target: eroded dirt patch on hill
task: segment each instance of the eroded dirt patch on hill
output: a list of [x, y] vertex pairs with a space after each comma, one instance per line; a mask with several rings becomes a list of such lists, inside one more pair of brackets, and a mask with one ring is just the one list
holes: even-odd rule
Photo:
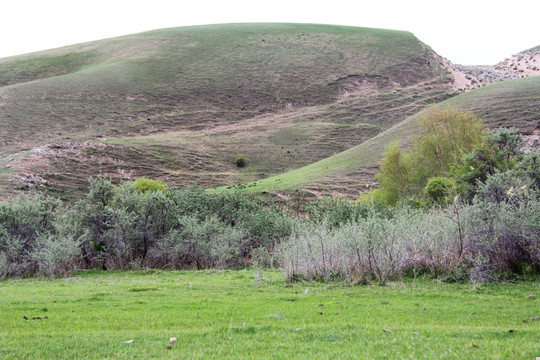
[[375, 75], [364, 75], [351, 75], [341, 78], [329, 85], [336, 88], [342, 98], [347, 98], [353, 96], [367, 96], [382, 92], [386, 92], [394, 89], [400, 87], [400, 84], [386, 77]]
[[75, 192], [85, 191], [88, 186], [88, 179], [92, 176], [102, 174], [118, 181], [123, 180], [129, 180], [137, 176], [143, 176], [148, 173], [157, 171], [161, 163], [147, 154], [136, 149], [118, 145], [90, 142], [68, 142], [51, 144], [38, 147], [31, 150], [25, 155], [11, 161], [10, 167], [16, 171], [11, 177], [12, 181], [19, 183], [19, 190], [28, 190], [34, 188], [46, 188], [51, 192], [64, 192], [68, 197]]
[[494, 65], [476, 66], [466, 66], [454, 64], [447, 59], [435, 53], [434, 57], [446, 68], [450, 75], [453, 90], [457, 92], [464, 92], [497, 82], [524, 77], [540, 75], [540, 49], [532, 49], [512, 56]]

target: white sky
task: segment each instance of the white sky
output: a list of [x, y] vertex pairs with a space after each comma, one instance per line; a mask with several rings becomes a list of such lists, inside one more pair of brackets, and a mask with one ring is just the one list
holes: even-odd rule
[[479, 0], [367, 0], [345, 1], [263, 0], [147, 0], [3, 0], [0, 7], [2, 18], [0, 22], [0, 58], [25, 53], [94, 40], [162, 28], [190, 25], [239, 22], [292, 22], [333, 24], [393, 29], [410, 31], [440, 54], [455, 63], [466, 64], [494, 64], [513, 54], [540, 44], [540, 0], [489, 1]]

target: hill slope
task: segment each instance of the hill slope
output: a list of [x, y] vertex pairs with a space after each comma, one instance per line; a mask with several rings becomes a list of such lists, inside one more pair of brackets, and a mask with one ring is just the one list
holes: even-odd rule
[[[100, 172], [124, 179], [139, 176], [152, 176], [180, 186], [195, 183], [210, 186], [250, 181], [313, 163], [363, 142], [429, 105], [448, 98], [453, 92], [448, 73], [431, 49], [407, 32], [338, 26], [283, 24], [232, 24], [167, 29], [72, 46], [0, 60], [0, 184], [5, 195], [15, 187], [42, 185], [54, 191], [69, 192], [81, 190], [87, 185], [87, 178]], [[246, 157], [248, 167], [241, 169], [234, 167], [234, 158], [239, 155]]]
[[[412, 136], [418, 133], [417, 121], [418, 113], [361, 144], [328, 158], [298, 169], [273, 177], [244, 185], [244, 191], [255, 193], [276, 193], [293, 189], [302, 189], [317, 194], [344, 194], [353, 197], [357, 196], [369, 186], [373, 185], [374, 175], [378, 169], [378, 163], [386, 145], [395, 140], [400, 140], [405, 146]], [[484, 120], [488, 128], [507, 127], [517, 127], [523, 134], [530, 135], [538, 132], [540, 126], [540, 76], [509, 80], [476, 89], [452, 98], [434, 106], [449, 106], [466, 111], [471, 111]]]

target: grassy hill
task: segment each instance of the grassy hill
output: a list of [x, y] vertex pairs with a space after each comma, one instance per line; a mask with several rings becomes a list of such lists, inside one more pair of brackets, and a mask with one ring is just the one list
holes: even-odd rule
[[[375, 174], [378, 168], [378, 163], [386, 145], [392, 141], [399, 140], [404, 144], [418, 131], [417, 120], [419, 113], [409, 117], [404, 121], [361, 144], [328, 158], [298, 169], [263, 180], [242, 185], [244, 191], [252, 193], [275, 193], [293, 189], [301, 189], [310, 191], [316, 194], [321, 193], [335, 193], [356, 196], [369, 185], [373, 183]], [[484, 120], [488, 128], [507, 127], [517, 127], [523, 134], [531, 133], [536, 129], [540, 128], [540, 96], [540, 76], [505, 81], [477, 89], [452, 98], [433, 106], [449, 106], [466, 111], [471, 111]]]
[[[407, 32], [339, 26], [287, 24], [230, 24], [166, 29], [77, 45], [0, 60], [0, 191], [5, 195], [18, 188], [46, 185], [49, 190], [68, 194], [86, 188], [88, 177], [101, 172], [122, 179], [143, 176], [159, 178], [179, 187], [195, 183], [205, 186], [229, 185], [260, 179], [307, 165], [362, 143], [429, 105], [448, 98], [452, 93], [447, 72], [436, 59], [431, 49]], [[234, 158], [245, 156], [247, 166], [241, 169], [234, 166]]]

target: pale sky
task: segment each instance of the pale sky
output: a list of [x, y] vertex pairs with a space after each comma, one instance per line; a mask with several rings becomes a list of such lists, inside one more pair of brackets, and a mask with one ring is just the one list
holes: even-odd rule
[[290, 22], [332, 24], [392, 29], [409, 31], [440, 54], [455, 63], [467, 65], [485, 65], [494, 64], [520, 51], [540, 45], [540, 0], [489, 1], [463, 0], [436, 1], [416, 0], [360, 0], [352, 1], [334, 0], [330, 1], [302, 0], [190, 0], [186, 1], [156, 0], [147, 1], [127, 0], [3, 0], [0, 8], [2, 16], [0, 23], [0, 58], [78, 43], [162, 28], [217, 23], [252, 22]]

